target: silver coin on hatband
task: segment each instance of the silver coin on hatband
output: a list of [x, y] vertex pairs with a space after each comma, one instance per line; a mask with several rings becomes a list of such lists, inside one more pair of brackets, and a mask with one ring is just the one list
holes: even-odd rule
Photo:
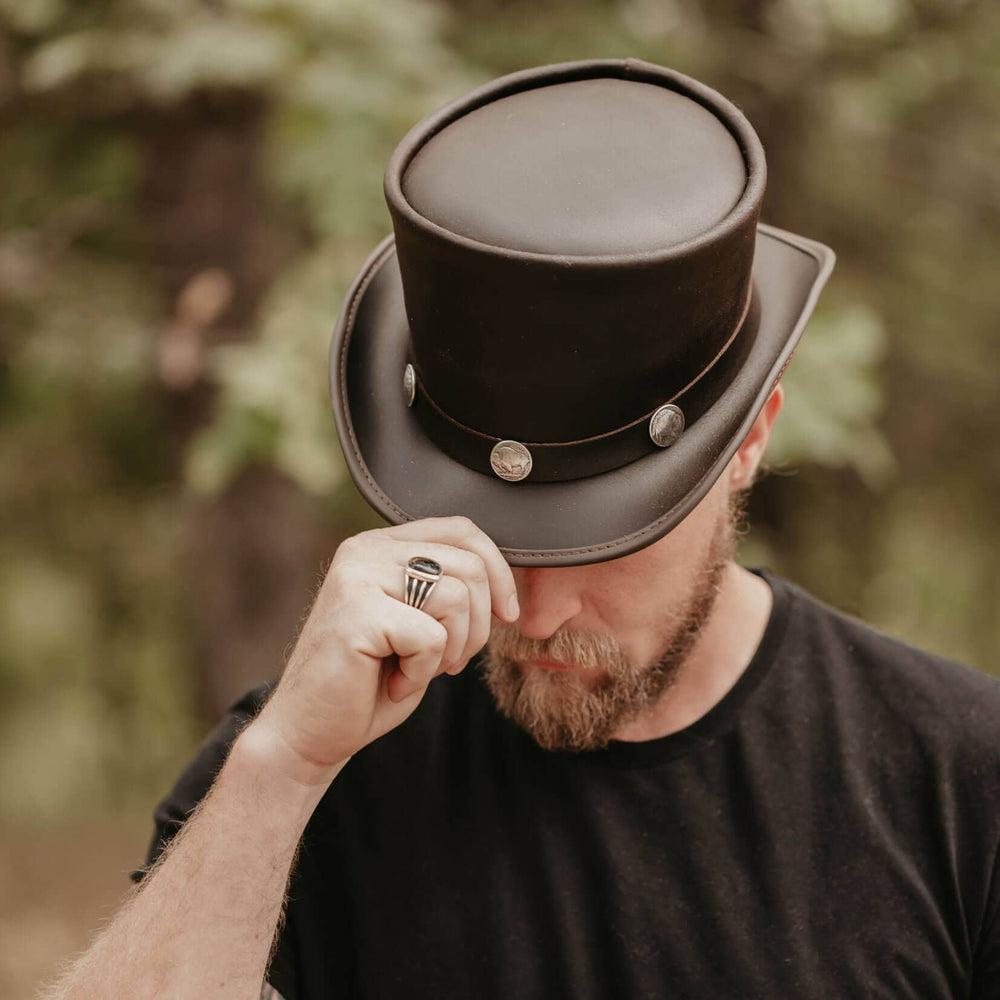
[[403, 383], [404, 396], [408, 407], [412, 406], [414, 402], [416, 393], [416, 378], [414, 366], [408, 363], [404, 368]]
[[664, 404], [652, 414], [649, 424], [649, 435], [654, 444], [662, 448], [669, 447], [679, 439], [685, 427], [685, 420], [683, 412], [679, 407], [673, 404]]
[[500, 441], [492, 447], [490, 458], [490, 465], [496, 475], [509, 482], [517, 482], [522, 480], [530, 474], [533, 462], [530, 452], [525, 445], [517, 441], [507, 439]]

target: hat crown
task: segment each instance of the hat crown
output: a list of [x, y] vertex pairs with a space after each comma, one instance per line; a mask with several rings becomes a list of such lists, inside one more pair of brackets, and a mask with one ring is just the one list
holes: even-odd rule
[[698, 236], [726, 217], [742, 196], [747, 182], [747, 164], [734, 135], [718, 117], [691, 97], [645, 82], [600, 76], [516, 92], [483, 105], [456, 119], [421, 146], [402, 176], [402, 193], [416, 211], [445, 230], [497, 247], [553, 255], [615, 255], [669, 248]]
[[[410, 356], [420, 385], [413, 413], [441, 449], [466, 462], [476, 435], [483, 439], [486, 455], [497, 439], [562, 445], [609, 434], [673, 400], [727, 348], [747, 314], [758, 215], [765, 181], [764, 152], [753, 129], [735, 106], [711, 89], [672, 70], [634, 60], [592, 60], [525, 71], [492, 81], [414, 126], [394, 152], [384, 176], [410, 335]], [[572, 478], [604, 467], [591, 463], [548, 473]], [[695, 420], [699, 404], [688, 397], [678, 404]], [[610, 461], [620, 464], [636, 457], [617, 450]]]

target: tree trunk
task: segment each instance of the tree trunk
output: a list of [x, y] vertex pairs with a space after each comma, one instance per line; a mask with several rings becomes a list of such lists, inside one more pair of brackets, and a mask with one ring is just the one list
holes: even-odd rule
[[[215, 392], [202, 375], [202, 358], [212, 344], [246, 339], [263, 294], [284, 261], [290, 258], [301, 238], [289, 222], [280, 218], [269, 203], [260, 165], [267, 106], [257, 94], [234, 92], [196, 94], [177, 107], [149, 110], [143, 117], [144, 169], [140, 195], [146, 247], [164, 293], [166, 319], [158, 341], [159, 379], [154, 389], [163, 407], [172, 473], [180, 483], [185, 452], [192, 435], [211, 419]], [[204, 713], [212, 719], [248, 687], [279, 672], [331, 543], [319, 512], [294, 483], [267, 466], [245, 470], [219, 498], [193, 501], [188, 518], [183, 569], [197, 662], [193, 665]]]

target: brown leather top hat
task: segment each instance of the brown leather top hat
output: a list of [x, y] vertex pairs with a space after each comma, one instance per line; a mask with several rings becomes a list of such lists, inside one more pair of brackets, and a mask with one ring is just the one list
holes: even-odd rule
[[710, 489], [743, 439], [788, 361], [834, 263], [833, 251], [814, 241], [757, 223], [766, 177], [764, 150], [753, 128], [736, 107], [709, 87], [671, 70], [635, 59], [582, 61], [527, 69], [490, 82], [421, 121], [402, 139], [388, 165], [383, 183], [394, 230], [368, 258], [347, 297], [330, 346], [330, 380], [335, 419], [349, 469], [365, 499], [390, 522], [459, 513], [468, 515], [494, 539], [512, 565], [574, 565], [619, 557], [651, 543], [674, 527]]

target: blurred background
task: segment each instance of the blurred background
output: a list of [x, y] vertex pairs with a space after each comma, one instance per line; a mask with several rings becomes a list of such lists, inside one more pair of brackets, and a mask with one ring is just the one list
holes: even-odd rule
[[232, 0], [0, 0], [0, 995], [27, 998], [114, 910], [147, 846], [153, 808], [204, 731], [240, 692], [279, 671], [327, 562], [343, 535], [376, 524], [345, 475], [327, 403], [325, 350], [344, 290], [375, 242], [390, 229], [380, 184], [387, 157], [412, 123], [484, 80], [531, 65], [597, 56], [639, 56], [693, 74], [734, 99], [760, 131], [770, 161], [765, 220], [829, 243], [840, 257], [830, 285], [785, 380], [789, 398], [768, 457], [773, 471], [755, 490], [743, 561], [769, 564], [830, 602], [912, 642], [984, 670], [996, 670], [1000, 643], [998, 349], [1000, 345], [1000, 4], [967, 0]]

